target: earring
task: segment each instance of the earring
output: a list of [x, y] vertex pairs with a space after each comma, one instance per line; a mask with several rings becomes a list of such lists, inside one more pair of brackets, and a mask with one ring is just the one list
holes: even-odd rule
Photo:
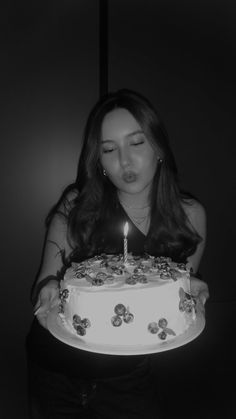
[[161, 164], [163, 161], [161, 158], [158, 158], [158, 162]]
[[103, 175], [106, 176], [107, 176], [105, 169], [103, 169]]

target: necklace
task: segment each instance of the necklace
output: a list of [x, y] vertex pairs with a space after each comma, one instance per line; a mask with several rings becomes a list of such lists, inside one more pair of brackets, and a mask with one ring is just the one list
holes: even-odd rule
[[129, 216], [130, 219], [143, 234], [146, 235], [148, 231], [150, 223], [149, 213], [148, 213], [142, 217], [137, 217], [132, 215], [127, 212]]
[[136, 207], [130, 206], [126, 204], [122, 201], [120, 199], [120, 203], [125, 207], [129, 209], [138, 210], [143, 210], [147, 208], [150, 208], [150, 205], [147, 205], [143, 207]]
[[150, 211], [150, 207], [149, 206], [145, 208], [141, 209], [126, 208], [124, 205], [124, 208], [126, 212], [131, 220], [137, 227], [143, 231], [145, 231], [147, 226], [149, 222]]
[[141, 207], [136, 207], [130, 206], [125, 203], [121, 200], [120, 199], [120, 204], [121, 204], [131, 220], [136, 226], [139, 230], [141, 230], [145, 235], [148, 229], [150, 218], [150, 205], [148, 205]]
[[139, 225], [143, 224], [146, 220], [148, 218], [149, 214], [145, 215], [146, 216], [139, 217], [129, 214], [130, 219], [136, 224]]

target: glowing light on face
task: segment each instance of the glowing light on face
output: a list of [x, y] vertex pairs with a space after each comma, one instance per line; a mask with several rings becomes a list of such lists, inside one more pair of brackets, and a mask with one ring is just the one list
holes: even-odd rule
[[156, 152], [146, 136], [138, 122], [128, 110], [122, 108], [118, 108], [108, 113], [105, 117], [102, 124], [101, 141], [101, 163], [106, 172], [109, 179], [118, 190], [121, 193], [136, 195], [136, 197], [146, 195], [140, 200], [145, 200], [149, 193], [156, 170], [158, 161]]

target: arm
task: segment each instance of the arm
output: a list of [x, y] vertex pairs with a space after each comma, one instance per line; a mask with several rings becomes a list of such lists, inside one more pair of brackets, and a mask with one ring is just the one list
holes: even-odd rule
[[206, 213], [204, 208], [201, 204], [196, 201], [193, 201], [193, 204], [185, 207], [184, 208], [190, 224], [193, 229], [201, 236], [202, 240], [198, 245], [196, 250], [194, 254], [188, 257], [187, 265], [193, 272], [191, 276], [191, 292], [193, 296], [197, 297], [202, 310], [206, 301], [209, 297], [209, 292], [207, 284], [201, 280], [197, 279], [194, 275], [198, 272], [199, 265], [205, 248], [206, 240]]
[[35, 303], [35, 314], [42, 326], [46, 327], [46, 320], [49, 308], [58, 302], [59, 292], [59, 280], [58, 275], [63, 269], [62, 251], [64, 251], [66, 256], [68, 256], [72, 249], [70, 247], [67, 240], [67, 226], [66, 221], [62, 215], [55, 215], [51, 223], [47, 234], [40, 271], [32, 293], [33, 298], [32, 298]]
[[204, 208], [201, 204], [196, 201], [194, 201], [192, 205], [185, 207], [185, 211], [189, 221], [190, 225], [200, 236], [202, 240], [198, 245], [195, 253], [188, 257], [187, 265], [191, 269], [193, 273], [197, 273], [203, 253], [205, 248], [206, 240], [206, 213]]

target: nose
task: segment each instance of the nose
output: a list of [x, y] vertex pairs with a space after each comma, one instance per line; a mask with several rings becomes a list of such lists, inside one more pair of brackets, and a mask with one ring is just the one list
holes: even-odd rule
[[130, 163], [131, 163], [131, 159], [129, 147], [125, 145], [121, 149], [120, 147], [119, 154], [119, 158], [121, 167], [124, 168], [129, 167]]

